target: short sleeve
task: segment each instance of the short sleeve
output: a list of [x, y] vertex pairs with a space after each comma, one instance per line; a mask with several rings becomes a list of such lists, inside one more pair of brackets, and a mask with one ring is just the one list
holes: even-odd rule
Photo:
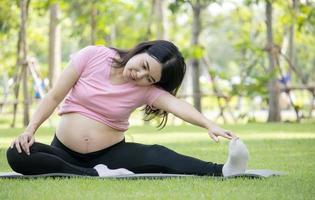
[[91, 56], [95, 55], [98, 49], [98, 47], [96, 46], [88, 46], [76, 52], [71, 54], [70, 57], [70, 65], [74, 67], [77, 71], [80, 76], [82, 72], [88, 63], [88, 61], [93, 57]]
[[152, 105], [157, 98], [163, 94], [169, 94], [168, 92], [164, 90], [154, 86], [152, 86], [148, 88], [145, 99], [145, 103], [151, 107], [152, 107]]

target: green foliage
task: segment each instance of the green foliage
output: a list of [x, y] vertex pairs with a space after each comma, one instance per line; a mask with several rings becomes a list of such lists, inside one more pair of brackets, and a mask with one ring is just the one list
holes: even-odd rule
[[[10, 31], [10, 30], [18, 27], [18, 23], [17, 18], [18, 9], [16, 3], [13, 1], [7, 0], [3, 0], [5, 1], [0, 1], [0, 11], [1, 9], [0, 16], [0, 41], [1, 41], [8, 35], [4, 34]], [[9, 19], [11, 20], [8, 20]]]
[[184, 55], [186, 58], [190, 58], [201, 59], [203, 56], [204, 58], [205, 52], [205, 48], [203, 46], [199, 45], [193, 45], [195, 46], [190, 46], [190, 48], [185, 49], [184, 54]]
[[15, 40], [16, 40], [17, 36], [15, 35], [17, 30], [19, 26], [19, 9], [16, 1], [4, 0], [5, 1], [0, 1], [0, 11], [1, 9], [0, 16], [0, 43], [1, 47], [0, 52], [0, 68], [1, 74], [7, 74], [11, 77], [14, 71], [14, 66], [16, 62], [16, 44], [11, 42]]
[[297, 21], [298, 29], [299, 30], [305, 29], [307, 31], [314, 32], [315, 30], [315, 4], [311, 5], [299, 5], [299, 11], [300, 11], [297, 17]]
[[239, 84], [232, 84], [232, 90], [231, 94], [236, 96], [240, 95], [245, 96], [251, 98], [251, 97], [260, 96], [265, 100], [267, 100], [268, 95], [267, 86], [266, 88], [269, 78], [269, 76], [265, 74], [266, 75], [253, 75], [250, 77], [244, 80], [245, 81]]
[[172, 12], [174, 14], [178, 12], [180, 8], [186, 1], [184, 0], [175, 0], [175, 1], [169, 4], [168, 7]]

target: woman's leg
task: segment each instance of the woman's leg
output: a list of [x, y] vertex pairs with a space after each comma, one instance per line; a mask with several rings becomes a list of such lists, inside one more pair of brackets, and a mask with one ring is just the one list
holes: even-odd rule
[[98, 175], [95, 169], [91, 168], [80, 167], [80, 162], [72, 157], [70, 154], [59, 148], [40, 143], [35, 142], [30, 148], [30, 154], [29, 156], [23, 151], [19, 154], [15, 146], [11, 150], [10, 146], [7, 152], [7, 159], [9, 164], [13, 170], [19, 173], [26, 175], [33, 175], [47, 173], [67, 173], [83, 175], [98, 176]]
[[180, 154], [163, 146], [159, 145], [147, 145], [135, 143], [126, 143], [122, 142], [109, 148], [108, 150], [101, 155], [95, 158], [91, 163], [92, 165], [101, 164], [105, 164], [111, 169], [121, 168], [125, 168], [135, 173], [167, 173], [190, 174], [201, 175], [222, 176], [222, 169], [223, 165], [204, 161], [191, 157]]

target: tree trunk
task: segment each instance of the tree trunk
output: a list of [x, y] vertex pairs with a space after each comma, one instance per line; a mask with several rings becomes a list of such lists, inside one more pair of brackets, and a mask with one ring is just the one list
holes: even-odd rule
[[159, 0], [155, 2], [156, 17], [157, 33], [157, 39], [165, 39], [165, 27], [164, 10], [163, 8], [164, 0]]
[[29, 96], [28, 92], [27, 75], [28, 66], [27, 57], [26, 28], [29, 1], [27, 0], [21, 0], [20, 2], [21, 16], [20, 33], [21, 38], [20, 43], [21, 53], [22, 58], [19, 60], [23, 61], [21, 62], [23, 83], [23, 100], [24, 110], [23, 115], [23, 126], [27, 126], [29, 122]]
[[29, 63], [25, 62], [22, 67], [24, 68], [23, 71], [23, 86], [24, 106], [23, 124], [25, 128], [28, 125], [30, 116], [29, 111], [30, 99], [28, 89], [28, 64]]
[[[191, 61], [192, 71], [193, 93], [193, 102], [196, 109], [201, 112], [201, 96], [199, 80], [200, 73], [199, 64], [199, 60], [195, 58], [194, 57]], [[199, 0], [197, 0], [196, 4], [192, 6], [193, 11], [193, 15], [192, 34], [192, 40], [191, 42], [193, 47], [198, 46], [199, 42], [198, 41], [201, 29], [200, 24], [200, 20], [201, 6]]]
[[16, 56], [17, 59], [16, 64], [14, 78], [14, 93], [15, 101], [13, 105], [13, 117], [12, 121], [11, 126], [13, 129], [15, 127], [16, 119], [16, 115], [18, 108], [19, 91], [20, 85], [21, 76], [22, 72], [21, 61], [21, 56], [19, 55], [23, 54], [21, 52], [21, 30], [20, 28], [18, 35], [17, 49]]
[[280, 111], [279, 101], [279, 97], [280, 89], [278, 81], [276, 77], [275, 68], [277, 52], [277, 50], [273, 42], [272, 21], [272, 3], [268, 0], [266, 2], [266, 15], [267, 37], [267, 49], [269, 64], [268, 72], [270, 76], [270, 78], [268, 82], [269, 100], [269, 106], [268, 121], [271, 122], [276, 122], [281, 120]]
[[14, 94], [15, 100], [13, 106], [13, 119], [11, 125], [11, 127], [15, 127], [16, 119], [16, 115], [18, 110], [19, 96], [20, 83], [22, 79], [24, 71], [23, 64], [25, 61], [26, 56], [25, 54], [26, 50], [25, 31], [26, 33], [25, 27], [26, 19], [27, 17], [30, 0], [22, 0], [19, 2], [20, 12], [20, 27], [18, 35], [17, 50], [17, 55], [16, 68], [14, 78]]
[[50, 15], [49, 44], [49, 87], [52, 88], [58, 76], [60, 68], [61, 58], [61, 46], [60, 37], [59, 16], [59, 7], [57, 3], [55, 3], [50, 6]]
[[152, 32], [151, 27], [153, 19], [153, 17], [155, 14], [155, 8], [156, 0], [152, 0], [150, 1], [151, 5], [151, 9], [148, 17], [147, 25], [147, 29], [146, 33], [143, 37], [144, 42], [145, 41], [149, 40], [150, 36], [151, 38]]
[[[293, 16], [293, 22], [290, 27], [289, 30], [289, 37], [288, 54], [288, 58], [291, 63], [295, 66], [297, 66], [296, 63], [295, 54], [294, 39], [295, 31], [294, 31], [296, 16], [296, 12], [297, 4], [296, 0], [292, 0], [292, 8], [294, 13]], [[291, 67], [289, 67], [288, 73], [291, 75]]]

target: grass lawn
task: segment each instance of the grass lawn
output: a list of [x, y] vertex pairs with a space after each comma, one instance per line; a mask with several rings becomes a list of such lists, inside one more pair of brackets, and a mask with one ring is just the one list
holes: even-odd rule
[[[314, 199], [315, 191], [315, 124], [305, 123], [303, 124], [262, 124], [232, 125], [224, 127], [234, 132], [244, 140], [250, 152], [249, 169], [270, 169], [288, 172], [288, 176], [276, 177], [265, 179], [243, 179], [243, 178], [224, 180], [208, 177], [186, 178], [158, 180], [96, 180], [80, 178], [72, 179], [49, 179], [27, 180], [10, 180], [0, 179], [0, 199], [227, 199], [231, 200], [238, 199], [244, 200], [251, 199]], [[207, 132], [200, 128], [191, 126], [167, 127], [162, 132], [156, 132], [154, 127], [144, 126], [146, 127], [133, 127], [126, 133], [126, 140], [131, 141], [151, 144], [156, 143], [164, 145], [178, 152], [213, 162], [224, 163], [227, 155], [227, 141], [221, 139], [220, 143], [215, 143], [208, 137]], [[12, 139], [20, 133], [22, 129], [1, 128], [0, 133], [0, 171], [11, 171], [6, 161], [5, 152]], [[52, 140], [54, 129], [42, 128], [36, 134], [36, 141], [48, 144]]]

